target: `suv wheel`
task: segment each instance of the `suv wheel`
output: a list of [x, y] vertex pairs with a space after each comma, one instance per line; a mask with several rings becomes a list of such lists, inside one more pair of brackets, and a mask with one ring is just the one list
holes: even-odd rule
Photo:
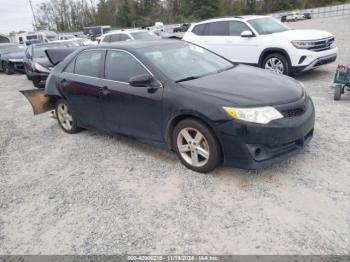
[[205, 173], [209, 172], [216, 168], [221, 163], [221, 153], [219, 143], [209, 128], [201, 122], [194, 119], [186, 119], [177, 124], [173, 131], [172, 142], [177, 156], [186, 167], [196, 172]]
[[278, 53], [274, 53], [270, 55], [269, 55], [263, 60], [262, 67], [263, 68], [266, 70], [279, 74], [283, 74], [288, 75], [289, 69], [288, 61], [284, 55]]
[[58, 122], [61, 128], [67, 133], [73, 134], [77, 133], [82, 130], [77, 126], [77, 122], [75, 117], [71, 114], [69, 107], [67, 103], [64, 99], [61, 99], [57, 101], [55, 110]]

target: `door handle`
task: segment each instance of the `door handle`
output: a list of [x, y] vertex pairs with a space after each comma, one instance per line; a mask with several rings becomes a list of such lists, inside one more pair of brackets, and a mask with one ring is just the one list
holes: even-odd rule
[[105, 86], [101, 88], [100, 89], [100, 93], [105, 96], [109, 95], [111, 93], [110, 89], [106, 86]]

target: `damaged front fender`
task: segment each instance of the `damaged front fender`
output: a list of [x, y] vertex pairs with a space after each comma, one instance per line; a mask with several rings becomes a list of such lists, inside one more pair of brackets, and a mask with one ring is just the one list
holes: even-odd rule
[[46, 95], [44, 89], [34, 89], [32, 90], [24, 90], [20, 91], [28, 100], [30, 103], [32, 107], [34, 115], [35, 115], [47, 112], [51, 110], [55, 109], [55, 105], [56, 101], [55, 97], [49, 96]]

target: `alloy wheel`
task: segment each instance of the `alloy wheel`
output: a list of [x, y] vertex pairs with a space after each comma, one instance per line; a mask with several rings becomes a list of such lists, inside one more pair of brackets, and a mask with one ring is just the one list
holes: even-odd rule
[[278, 58], [272, 57], [266, 61], [265, 66], [264, 68], [269, 71], [279, 74], [283, 74], [284, 72], [284, 66], [282, 61]]
[[184, 128], [178, 133], [177, 140], [177, 146], [180, 154], [183, 159], [190, 165], [196, 167], [200, 167], [204, 166], [208, 162], [210, 154], [209, 145], [207, 140], [203, 134], [198, 130], [194, 128]]
[[63, 127], [65, 129], [68, 131], [72, 130], [73, 126], [73, 118], [69, 111], [68, 106], [62, 103], [58, 105], [57, 110], [57, 115], [58, 119]]

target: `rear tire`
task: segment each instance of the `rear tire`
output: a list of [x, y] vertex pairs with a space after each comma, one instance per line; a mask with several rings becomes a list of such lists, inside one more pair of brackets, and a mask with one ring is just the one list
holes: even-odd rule
[[172, 139], [172, 145], [180, 161], [188, 168], [196, 172], [205, 173], [212, 171], [220, 164], [222, 159], [221, 154], [220, 146], [215, 136], [207, 126], [201, 122], [195, 119], [185, 119], [177, 124], [173, 130]]
[[59, 99], [56, 103], [56, 105], [55, 110], [58, 122], [61, 128], [67, 133], [72, 134], [77, 133], [81, 131], [81, 128], [77, 126], [77, 121], [73, 114], [71, 112], [67, 103], [65, 99]]
[[289, 64], [287, 59], [283, 54], [277, 53], [273, 53], [264, 58], [261, 67], [266, 70], [272, 72], [279, 74], [289, 75]]

